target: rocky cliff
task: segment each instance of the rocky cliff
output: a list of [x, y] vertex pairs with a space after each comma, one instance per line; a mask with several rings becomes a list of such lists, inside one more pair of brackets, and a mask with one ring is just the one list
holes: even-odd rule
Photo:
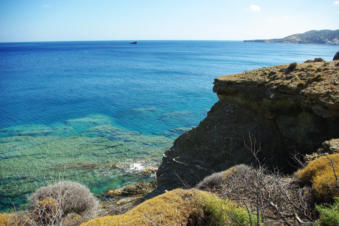
[[162, 163], [157, 172], [158, 191], [185, 186], [193, 186], [206, 176], [214, 172], [224, 170], [234, 165], [242, 163], [250, 164], [256, 162], [253, 157], [253, 151], [258, 152], [257, 156], [261, 163], [272, 169], [277, 169], [285, 173], [293, 172], [297, 166], [293, 159], [295, 154], [302, 155], [308, 154], [317, 150], [326, 139], [339, 138], [339, 61], [324, 62], [320, 59], [299, 64], [282, 65], [271, 67], [267, 67], [238, 74], [219, 77], [214, 82], [214, 92], [219, 96], [219, 101], [212, 107], [207, 116], [198, 126], [180, 136], [174, 143], [173, 147], [166, 151], [163, 157]]

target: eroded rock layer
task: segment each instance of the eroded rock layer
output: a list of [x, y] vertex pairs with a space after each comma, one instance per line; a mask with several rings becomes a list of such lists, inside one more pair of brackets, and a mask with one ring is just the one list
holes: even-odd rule
[[326, 139], [339, 138], [339, 61], [326, 62], [318, 59], [300, 64], [281, 65], [263, 68], [234, 75], [220, 77], [215, 80], [213, 91], [218, 95], [219, 100], [211, 109], [207, 116], [198, 126], [180, 136], [171, 148], [165, 152], [162, 163], [157, 172], [158, 184], [158, 190], [170, 189], [185, 186], [193, 186], [206, 176], [214, 172], [224, 170], [234, 165], [242, 163], [250, 164], [256, 162], [253, 157], [253, 152], [258, 152], [258, 157], [261, 163], [272, 169], [277, 169], [286, 173], [292, 172], [297, 166], [293, 159], [295, 154], [302, 155], [308, 154], [317, 150]]

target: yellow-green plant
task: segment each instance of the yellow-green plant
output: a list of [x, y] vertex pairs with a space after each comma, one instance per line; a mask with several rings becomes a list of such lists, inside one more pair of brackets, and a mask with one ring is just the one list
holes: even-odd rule
[[214, 195], [209, 195], [204, 197], [204, 211], [208, 216], [208, 225], [219, 225], [221, 226], [226, 225], [256, 225], [257, 219], [255, 215], [247, 211], [233, 202], [227, 199], [223, 200]]
[[29, 215], [25, 212], [20, 212], [18, 213], [0, 213], [0, 226], [34, 226], [36, 225], [33, 220], [30, 219]]
[[82, 224], [82, 226], [111, 225], [169, 225], [173, 226], [180, 225], [203, 225], [207, 224], [214, 225], [249, 225], [250, 219], [248, 212], [231, 201], [224, 201], [210, 193], [193, 189], [187, 190], [177, 189], [155, 197], [142, 203], [124, 214], [104, 217], [94, 219]]
[[11, 214], [5, 213], [4, 214], [0, 214], [0, 225], [1, 225], [5, 226], [10, 225], [14, 223], [15, 226], [16, 218], [15, 214]]
[[295, 173], [295, 177], [301, 179], [308, 181], [312, 183], [312, 188], [314, 189], [316, 197], [321, 200], [326, 200], [330, 199], [335, 196], [339, 196], [339, 191], [338, 186], [339, 180], [338, 175], [339, 177], [339, 154], [330, 154], [332, 155], [323, 156], [316, 159], [308, 163], [306, 167], [300, 170]]

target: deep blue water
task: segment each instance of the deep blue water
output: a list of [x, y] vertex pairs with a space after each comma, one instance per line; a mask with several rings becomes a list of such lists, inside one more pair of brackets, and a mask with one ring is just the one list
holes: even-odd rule
[[[217, 99], [211, 91], [213, 79], [221, 75], [240, 72], [250, 69], [271, 65], [289, 63], [295, 61], [300, 62], [317, 56], [330, 60], [338, 48], [325, 45], [297, 45], [232, 42], [190, 41], [142, 41], [137, 45], [131, 45], [127, 42], [61, 42], [0, 44], [0, 128], [24, 124], [40, 123], [48, 124], [72, 118], [77, 118], [95, 113], [104, 114], [114, 118], [119, 125], [126, 128], [148, 134], [160, 134], [177, 127], [194, 126], [203, 118], [206, 112]], [[157, 108], [157, 113], [146, 115], [130, 112], [136, 108]], [[179, 111], [184, 113], [174, 120], [163, 118], [160, 114]]]
[[[54, 42], [32, 43], [0, 43], [0, 182], [0, 209], [8, 204], [6, 199], [10, 191], [18, 191], [11, 194], [12, 199], [21, 196], [17, 204], [24, 203], [24, 196], [43, 184], [42, 180], [46, 178], [45, 171], [52, 172], [55, 168], [46, 163], [52, 158], [52, 153], [59, 153], [60, 162], [53, 157], [53, 161], [57, 166], [69, 164], [97, 163], [106, 164], [110, 162], [129, 163], [153, 157], [155, 165], [159, 163], [163, 152], [178, 135], [199, 123], [213, 104], [218, 100], [212, 91], [213, 79], [219, 76], [271, 65], [299, 62], [318, 57], [331, 61], [338, 47], [327, 45], [306, 45], [251, 43], [224, 41], [141, 41], [136, 45], [131, 45], [126, 41], [101, 41], [99, 42]], [[101, 165], [93, 176], [93, 171], [87, 172], [82, 176], [78, 173], [65, 173], [65, 178], [79, 181], [89, 186], [94, 192], [99, 193], [110, 187], [116, 187], [140, 179], [135, 177], [123, 167], [121, 171], [113, 173]], [[107, 142], [120, 142], [124, 149], [95, 149], [99, 138], [108, 147]], [[68, 150], [75, 152], [83, 147], [84, 141], [89, 150], [70, 159]], [[18, 181], [24, 185], [32, 181], [33, 185], [23, 191], [19, 189]], [[27, 170], [37, 169], [35, 174], [27, 176]], [[20, 168], [15, 165], [23, 162], [26, 168]], [[131, 151], [130, 156], [126, 157], [126, 149]], [[110, 150], [113, 154], [103, 155]], [[62, 151], [64, 145], [69, 148]], [[151, 152], [147, 146], [153, 146]], [[98, 154], [88, 158], [93, 153]], [[99, 177], [101, 185], [97, 184]]]

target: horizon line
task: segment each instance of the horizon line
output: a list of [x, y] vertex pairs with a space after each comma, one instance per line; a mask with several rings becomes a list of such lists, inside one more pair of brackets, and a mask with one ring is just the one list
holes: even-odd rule
[[135, 41], [139, 42], [140, 41], [245, 41], [246, 39], [229, 40], [213, 39], [124, 39], [110, 40], [106, 40], [102, 39], [104, 40], [53, 40], [35, 41], [0, 41], [0, 44], [5, 43], [37, 43], [56, 42], [101, 42], [99, 41], [106, 42], [104, 41], [108, 42], [113, 41], [111, 42], [118, 41], [124, 41], [128, 42]]

